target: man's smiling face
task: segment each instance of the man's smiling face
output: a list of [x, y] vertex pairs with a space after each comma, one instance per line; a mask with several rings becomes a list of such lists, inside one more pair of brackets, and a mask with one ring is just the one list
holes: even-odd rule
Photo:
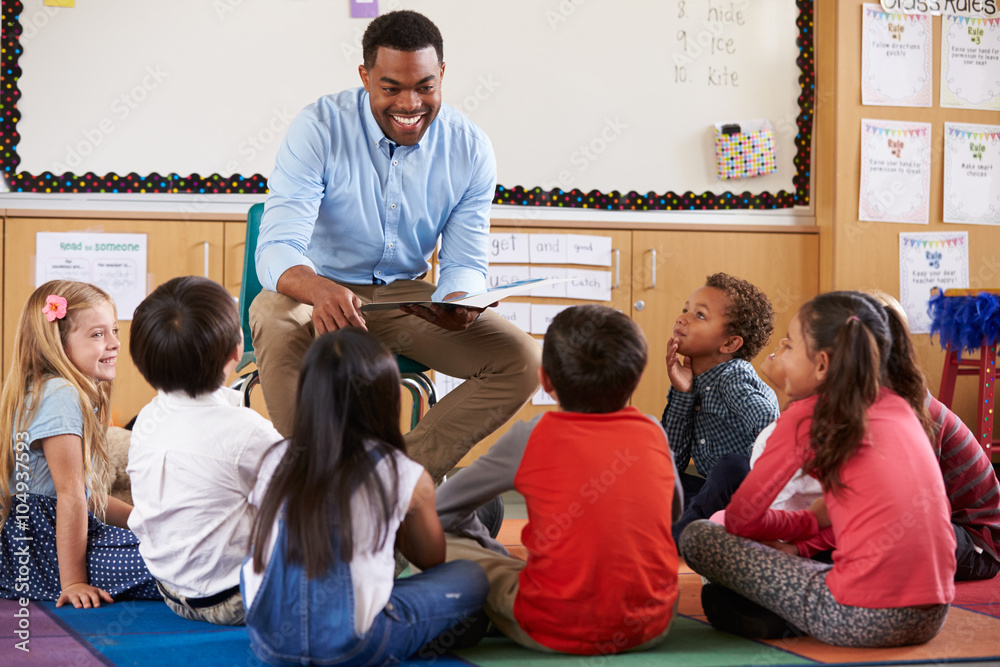
[[370, 103], [372, 114], [388, 139], [399, 145], [415, 145], [420, 141], [439, 111], [441, 104], [441, 86], [445, 65], [439, 62], [436, 52], [432, 45], [417, 51], [400, 51], [384, 47], [379, 47], [375, 62], [370, 70], [360, 65], [359, 72], [365, 89], [370, 95]]

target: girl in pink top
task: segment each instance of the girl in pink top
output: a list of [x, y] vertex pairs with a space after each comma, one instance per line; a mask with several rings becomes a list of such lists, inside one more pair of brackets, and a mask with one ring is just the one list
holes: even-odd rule
[[[680, 548], [689, 566], [712, 581], [702, 593], [706, 614], [716, 628], [751, 636], [781, 636], [768, 616], [830, 644], [857, 647], [880, 647], [922, 643], [934, 637], [943, 625], [954, 591], [955, 541], [945, 489], [931, 444], [931, 422], [923, 406], [923, 396], [901, 396], [882, 385], [893, 337], [885, 313], [864, 296], [849, 291], [821, 295], [803, 306], [790, 325], [788, 351], [779, 359], [786, 376], [785, 391], [795, 402], [782, 414], [764, 452], [727, 507], [725, 528], [705, 521], [694, 522], [682, 534]], [[824, 496], [809, 509], [796, 512], [770, 510], [771, 501], [800, 468], [820, 481]], [[785, 553], [760, 542], [797, 542], [814, 538], [825, 527], [831, 528], [837, 548], [832, 566]]]

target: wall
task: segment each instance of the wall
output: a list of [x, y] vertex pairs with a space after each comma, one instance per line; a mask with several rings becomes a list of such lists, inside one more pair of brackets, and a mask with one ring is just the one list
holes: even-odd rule
[[[861, 56], [862, 0], [820, 0], [818, 15], [819, 86], [817, 105], [819, 147], [817, 151], [817, 222], [821, 227], [822, 260], [821, 287], [825, 289], [860, 289], [876, 287], [899, 297], [899, 254], [898, 235], [902, 232], [950, 232], [968, 230], [970, 287], [1000, 287], [1000, 227], [944, 224], [942, 203], [944, 131], [944, 121], [992, 124], [1000, 122], [997, 112], [942, 108], [938, 106], [940, 74], [941, 17], [933, 17], [934, 106], [930, 108], [863, 106], [861, 102]], [[932, 152], [930, 225], [864, 222], [858, 220], [858, 201], [860, 189], [861, 118], [932, 123]], [[927, 335], [914, 335], [919, 358], [932, 393], [937, 394], [945, 356], [938, 343]], [[974, 423], [976, 412], [975, 381], [960, 378], [953, 408], [966, 423]]]

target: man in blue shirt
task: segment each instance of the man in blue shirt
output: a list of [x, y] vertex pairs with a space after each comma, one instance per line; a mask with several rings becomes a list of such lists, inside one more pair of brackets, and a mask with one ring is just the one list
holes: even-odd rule
[[[363, 37], [362, 87], [327, 96], [305, 108], [290, 125], [272, 171], [256, 256], [257, 273], [265, 289], [250, 307], [254, 343], [267, 410], [278, 432], [291, 436], [299, 365], [314, 336], [351, 325], [366, 329], [396, 352], [466, 381], [432, 408], [407, 438], [409, 453], [439, 481], [473, 445], [506, 422], [536, 391], [541, 348], [532, 338], [492, 312], [460, 307], [415, 307], [361, 314], [361, 305], [374, 302], [445, 300], [485, 289], [491, 205], [496, 185], [496, 161], [487, 135], [464, 116], [440, 101], [444, 70], [442, 37], [432, 22], [416, 12], [397, 11], [372, 20]], [[439, 280], [437, 286], [424, 280], [439, 240]]]

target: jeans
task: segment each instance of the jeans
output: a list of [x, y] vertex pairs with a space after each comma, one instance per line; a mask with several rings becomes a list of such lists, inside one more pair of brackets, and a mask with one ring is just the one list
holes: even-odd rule
[[[452, 628], [456, 638], [464, 630], [459, 623], [482, 608], [489, 592], [489, 582], [481, 566], [468, 561], [449, 562], [408, 578], [396, 580], [390, 599], [366, 632], [360, 633], [355, 629], [353, 591], [349, 564], [338, 560], [323, 575], [309, 579], [301, 565], [287, 562], [285, 524], [280, 520], [277, 541], [260, 587], [247, 612], [246, 621], [252, 649], [259, 659], [270, 665], [288, 666], [315, 663], [333, 665], [395, 665], [417, 652], [429, 642]], [[442, 639], [439, 644], [446, 648], [452, 644]], [[436, 653], [427, 647], [427, 658]], [[332, 553], [339, 553], [338, 545], [334, 544]]]
[[[696, 520], [710, 518], [715, 512], [725, 509], [731, 498], [750, 470], [749, 459], [741, 454], [728, 454], [719, 459], [699, 488], [690, 497], [685, 487], [685, 506], [683, 514], [672, 527], [672, 532], [675, 543], [679, 545], [681, 532], [687, 525]], [[687, 485], [697, 485], [695, 479], [687, 480]]]
[[993, 578], [1000, 570], [1000, 564], [988, 554], [976, 552], [972, 538], [968, 531], [963, 527], [953, 524], [956, 540], [956, 556], [957, 566], [955, 580], [960, 581], [982, 580]]

